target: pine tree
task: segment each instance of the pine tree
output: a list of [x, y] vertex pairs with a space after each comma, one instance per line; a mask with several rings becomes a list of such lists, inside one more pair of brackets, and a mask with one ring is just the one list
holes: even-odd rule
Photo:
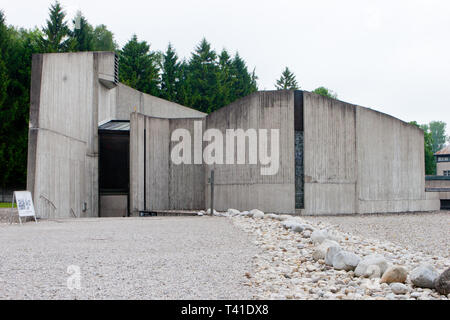
[[257, 78], [254, 71], [253, 73], [249, 73], [245, 62], [237, 52], [232, 63], [232, 69], [233, 77], [235, 80], [233, 83], [232, 102], [238, 99], [246, 96], [256, 91], [257, 91], [257, 85], [256, 80]]
[[189, 62], [189, 73], [186, 80], [191, 91], [191, 96], [189, 100], [190, 104], [188, 106], [194, 107], [202, 112], [209, 113], [218, 109], [218, 94], [217, 90], [218, 86], [218, 68], [216, 60], [217, 56], [214, 50], [211, 49], [211, 46], [204, 37], [196, 48]]
[[94, 39], [93, 28], [88, 22], [81, 12], [79, 11], [73, 21], [73, 29], [70, 33], [70, 35], [73, 40], [73, 44], [70, 49], [73, 51], [94, 51]]
[[56, 1], [50, 8], [49, 19], [47, 19], [46, 26], [43, 30], [44, 36], [42, 39], [43, 50], [46, 52], [63, 52], [67, 51], [70, 46], [70, 39], [67, 39], [69, 33], [69, 29], [65, 20], [66, 15], [58, 1]]
[[218, 90], [218, 103], [220, 107], [227, 105], [234, 101], [235, 95], [232, 94], [233, 90], [233, 85], [237, 80], [233, 72], [233, 66], [231, 57], [225, 49], [223, 49], [220, 55], [218, 64], [219, 68], [218, 81], [219, 85]]
[[154, 52], [150, 52], [150, 46], [145, 41], [139, 42], [137, 36], [133, 35], [131, 39], [123, 48], [120, 53], [119, 75], [122, 82], [142, 92], [157, 96], [159, 95], [159, 80], [158, 55]]
[[171, 44], [169, 43], [168, 47], [162, 58], [162, 63], [161, 68], [162, 72], [161, 77], [161, 97], [170, 101], [175, 101], [177, 96], [177, 83], [179, 82], [180, 70], [180, 64], [176, 53]]
[[8, 72], [6, 65], [6, 61], [8, 53], [8, 44], [9, 34], [8, 29], [6, 25], [5, 17], [3, 11], [0, 11], [0, 113], [3, 108], [3, 105], [6, 99], [7, 95], [7, 89], [9, 81]]
[[297, 83], [295, 75], [286, 67], [281, 76], [279, 80], [278, 79], [275, 86], [277, 90], [295, 90], [299, 89], [298, 83]]
[[93, 50], [96, 51], [117, 51], [118, 47], [117, 43], [115, 42], [113, 33], [107, 29], [106, 25], [101, 24], [96, 27], [93, 32]]

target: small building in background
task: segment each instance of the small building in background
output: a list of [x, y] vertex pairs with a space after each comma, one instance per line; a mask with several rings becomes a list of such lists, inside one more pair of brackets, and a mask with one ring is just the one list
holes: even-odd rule
[[446, 146], [446, 147], [439, 151], [434, 154], [436, 158], [437, 170], [437, 175], [440, 176], [450, 176], [450, 145]]

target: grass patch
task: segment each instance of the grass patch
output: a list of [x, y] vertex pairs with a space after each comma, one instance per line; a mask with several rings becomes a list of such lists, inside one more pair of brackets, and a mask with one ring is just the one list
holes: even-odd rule
[[[11, 203], [1, 203], [0, 201], [0, 208], [11, 208]], [[14, 204], [14, 208], [15, 208], [17, 207], [15, 202]]]

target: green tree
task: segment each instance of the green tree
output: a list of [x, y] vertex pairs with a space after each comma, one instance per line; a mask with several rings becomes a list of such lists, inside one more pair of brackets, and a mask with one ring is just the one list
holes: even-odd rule
[[234, 101], [234, 88], [237, 81], [233, 64], [231, 57], [224, 48], [219, 56], [218, 67], [218, 105], [223, 106], [227, 105]]
[[218, 71], [219, 69], [216, 60], [217, 56], [214, 50], [211, 49], [211, 45], [203, 38], [199, 45], [195, 49], [189, 62], [189, 72], [186, 78], [187, 84], [191, 92], [188, 106], [194, 107], [200, 111], [207, 113], [210, 113], [218, 108], [218, 94], [217, 90], [218, 86]]
[[446, 130], [446, 123], [442, 121], [433, 121], [429, 123], [428, 128], [432, 135], [433, 141], [433, 146], [432, 150], [434, 154], [435, 153], [443, 148], [445, 145], [447, 138], [445, 134]]
[[275, 85], [276, 89], [279, 90], [295, 90], [299, 89], [298, 83], [297, 83], [295, 75], [286, 67], [281, 76], [277, 81]]
[[116, 51], [118, 50], [118, 46], [114, 39], [114, 34], [110, 31], [107, 28], [104, 24], [103, 24], [96, 26], [93, 32], [93, 50], [96, 51]]
[[39, 30], [30, 31], [6, 26], [4, 14], [0, 13], [0, 20], [0, 139], [0, 185], [3, 187], [7, 186], [14, 187], [25, 187], [26, 181], [27, 146], [28, 132], [29, 102], [29, 97], [31, 70], [31, 55], [39, 51], [42, 34]]
[[428, 125], [420, 125], [415, 121], [409, 123], [412, 124], [418, 127], [424, 131], [424, 144], [425, 166], [425, 174], [428, 175], [435, 175], [436, 173], [436, 162], [432, 148], [433, 148], [433, 140], [431, 132], [429, 132], [428, 127]]
[[255, 74], [255, 70], [251, 73], [249, 72], [245, 62], [237, 52], [233, 58], [232, 65], [232, 73], [233, 81], [232, 85], [231, 102], [257, 91], [257, 78]]
[[94, 51], [94, 35], [93, 28], [79, 10], [76, 16], [73, 20], [73, 29], [70, 33], [71, 38], [73, 39], [73, 43], [70, 49], [73, 51]]
[[5, 17], [3, 11], [0, 11], [0, 108], [2, 107], [7, 97], [7, 89], [9, 81], [8, 73], [6, 65], [7, 62], [9, 33], [8, 29], [6, 25]]
[[318, 88], [317, 88], [313, 91], [312, 92], [323, 96], [326, 97], [334, 99], [337, 99], [338, 95], [334, 92], [333, 91], [328, 89], [324, 87], [320, 87]]
[[70, 47], [71, 40], [68, 36], [70, 31], [66, 21], [65, 20], [66, 15], [58, 1], [51, 5], [49, 15], [49, 19], [47, 19], [46, 25], [43, 29], [44, 36], [41, 39], [42, 43], [42, 47], [45, 52], [63, 52], [67, 51]]
[[162, 56], [161, 71], [161, 97], [170, 101], [175, 101], [177, 96], [177, 89], [179, 80], [180, 72], [180, 64], [176, 53], [170, 42], [166, 51]]
[[121, 82], [142, 92], [157, 96], [159, 95], [159, 80], [158, 55], [154, 52], [150, 52], [150, 47], [145, 41], [139, 42], [137, 36], [133, 35], [131, 39], [125, 45], [120, 52], [119, 74]]

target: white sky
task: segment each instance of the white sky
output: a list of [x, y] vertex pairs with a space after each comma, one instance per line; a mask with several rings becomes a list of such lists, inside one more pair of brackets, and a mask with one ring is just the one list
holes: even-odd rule
[[[225, 47], [233, 54], [237, 49], [252, 70], [255, 66], [260, 90], [273, 89], [275, 82], [286, 65], [294, 72], [302, 89], [310, 91], [320, 86], [325, 86], [337, 92], [340, 100], [376, 109], [407, 121], [415, 120], [422, 124], [434, 120], [441, 120], [450, 123], [450, 0], [397, 0], [393, 1], [361, 0], [290, 0], [257, 0], [228, 0], [224, 1], [206, 0], [121, 1], [105, 0], [60, 0], [69, 16], [73, 17], [80, 9], [92, 25], [105, 24], [115, 35], [119, 45], [123, 45], [134, 33], [151, 44], [152, 50], [164, 50], [169, 42], [173, 44], [180, 57], [188, 57], [203, 36], [219, 51]], [[0, 6], [5, 12], [8, 24], [30, 28], [44, 25], [51, 0], [0, 0]]]

